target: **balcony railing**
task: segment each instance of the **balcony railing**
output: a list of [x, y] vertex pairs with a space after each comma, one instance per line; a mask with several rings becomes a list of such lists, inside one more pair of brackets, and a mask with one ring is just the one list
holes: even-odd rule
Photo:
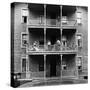
[[35, 51], [40, 52], [41, 51], [45, 51], [44, 46], [45, 45], [39, 45], [36, 47], [32, 45], [31, 44], [28, 48], [28, 51]]
[[76, 70], [62, 70], [62, 77], [72, 77], [77, 75], [77, 74]]
[[67, 47], [63, 46], [62, 45], [62, 50], [65, 51], [73, 51], [77, 50], [77, 45], [73, 45], [75, 46], [65, 46]]
[[46, 26], [55, 27], [59, 27], [61, 22], [59, 21], [61, 20], [55, 19], [46, 19]]
[[42, 19], [43, 20], [39, 19], [29, 19], [28, 21], [28, 25], [35, 26], [43, 26], [44, 24], [44, 20]]
[[39, 45], [36, 47], [32, 45], [31, 44], [28, 48], [28, 52], [29, 51], [42, 52], [47, 51], [51, 52], [56, 51], [66, 51], [64, 52], [72, 51], [76, 51], [77, 50], [77, 46], [73, 47], [66, 47], [58, 45]]
[[75, 26], [76, 24], [76, 20], [63, 20], [61, 21], [62, 25], [63, 26]]
[[46, 49], [44, 50], [49, 51], [61, 51], [61, 46], [59, 45], [46, 45]]
[[38, 18], [34, 19], [29, 19], [28, 21], [28, 25], [35, 26], [44, 26], [45, 25], [48, 27], [60, 27], [62, 23], [62, 26], [68, 26], [66, 27], [71, 26], [75, 26], [76, 24], [76, 20], [65, 20], [51, 19], [46, 19], [46, 25], [45, 23], [44, 18], [40, 19], [41, 18]]

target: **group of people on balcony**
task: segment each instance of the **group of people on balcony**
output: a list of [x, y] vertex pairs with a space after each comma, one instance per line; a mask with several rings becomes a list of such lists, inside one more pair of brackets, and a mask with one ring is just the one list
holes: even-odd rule
[[52, 44], [52, 43], [49, 39], [46, 43], [46, 45], [40, 45], [39, 41], [35, 41], [34, 40], [33, 45], [31, 45], [29, 49], [32, 51], [45, 51], [43, 50], [50, 51], [60, 51], [63, 46], [63, 48], [64, 50], [67, 46], [67, 41], [66, 37], [62, 37], [62, 41], [61, 42], [58, 38], [54, 44]]

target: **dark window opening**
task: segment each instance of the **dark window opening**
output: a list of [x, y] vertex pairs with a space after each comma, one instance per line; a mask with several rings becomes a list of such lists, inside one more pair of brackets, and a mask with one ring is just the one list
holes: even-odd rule
[[82, 68], [82, 66], [78, 66], [78, 70], [81, 70]]
[[22, 72], [26, 72], [26, 59], [22, 59]]
[[84, 76], [84, 79], [88, 79], [88, 76]]
[[23, 17], [23, 23], [27, 23], [27, 16], [23, 16], [22, 19]]
[[23, 46], [27, 47], [26, 46], [27, 44], [27, 40], [23, 40]]

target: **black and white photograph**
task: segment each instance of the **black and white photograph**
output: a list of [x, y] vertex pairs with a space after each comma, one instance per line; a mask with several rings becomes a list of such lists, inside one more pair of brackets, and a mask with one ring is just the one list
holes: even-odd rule
[[13, 2], [15, 3], [11, 3], [11, 86], [14, 87], [22, 87], [39, 86], [54, 85], [71, 84], [75, 84], [88, 83], [88, 7], [86, 6], [81, 6], [53, 4], [31, 3]]
[[0, 42], [1, 40], [0, 47], [0, 90], [26, 89], [37, 90], [89, 90], [90, 86], [90, 81], [89, 77], [90, 71], [90, 60], [89, 62], [90, 56], [90, 39], [89, 41], [90, 35], [90, 24], [89, 26], [90, 20], [90, 1], [88, 0], [1, 0], [0, 5], [0, 37]]
[[48, 85], [53, 85], [72, 84], [87, 83], [88, 81], [88, 67], [87, 69], [88, 61], [88, 7], [84, 6], [64, 5], [51, 4], [31, 3], [13, 2], [15, 3], [11, 3], [11, 86], [14, 87], [24, 87]]

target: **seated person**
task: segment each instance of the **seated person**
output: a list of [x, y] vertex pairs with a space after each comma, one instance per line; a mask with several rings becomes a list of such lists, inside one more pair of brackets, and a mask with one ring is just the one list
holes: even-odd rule
[[46, 50], [51, 50], [51, 41], [48, 40], [46, 45], [46, 47], [47, 45]]
[[55, 50], [60, 50], [61, 42], [60, 40], [57, 40], [54, 46]]

